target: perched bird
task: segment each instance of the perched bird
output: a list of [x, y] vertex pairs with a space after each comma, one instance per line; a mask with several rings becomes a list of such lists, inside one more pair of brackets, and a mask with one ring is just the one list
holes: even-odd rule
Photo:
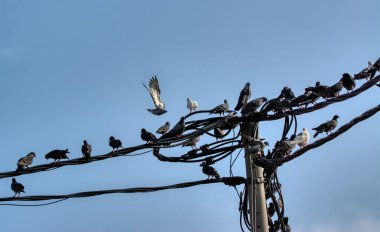
[[185, 142], [184, 143], [182, 146], [182, 147], [189, 146], [193, 148], [193, 149], [197, 149], [196, 145], [200, 140], [200, 136], [196, 136], [198, 137], [191, 138]]
[[355, 80], [350, 74], [346, 73], [345, 72], [340, 80], [341, 81], [342, 81], [343, 86], [347, 91], [348, 92], [352, 91], [356, 86], [356, 84]]
[[333, 119], [324, 123], [323, 123], [317, 127], [316, 127], [311, 130], [315, 130], [317, 132], [314, 134], [314, 138], [320, 133], [326, 132], [327, 135], [329, 131], [330, 133], [337, 125], [337, 120], [339, 117], [338, 115], [334, 115]]
[[270, 202], [267, 209], [268, 211], [268, 213], [269, 217], [273, 217], [273, 216], [275, 212], [275, 207], [273, 203], [271, 202]]
[[291, 138], [292, 139], [287, 140], [277, 141], [274, 148], [274, 152], [283, 153], [285, 153], [285, 155], [289, 155], [292, 150], [297, 146], [298, 142], [298, 141]]
[[217, 140], [223, 138], [225, 135], [224, 131], [219, 128], [215, 128], [214, 131], [214, 136], [215, 136]]
[[246, 152], [250, 154], [254, 154], [261, 153], [262, 155], [262, 152], [266, 146], [269, 146], [269, 144], [268, 142], [263, 140], [264, 139], [255, 139], [255, 140], [250, 142], [250, 147], [249, 145], [248, 152]]
[[315, 103], [320, 97], [320, 96], [310, 91], [305, 91], [305, 93], [299, 96], [292, 100], [291, 99], [290, 105], [293, 107], [305, 108], [311, 103], [315, 104]]
[[90, 144], [89, 145], [85, 139], [81, 148], [81, 149], [83, 157], [87, 160], [91, 159], [92, 146]]
[[176, 137], [178, 138], [182, 135], [186, 128], [185, 125], [185, 117], [181, 117], [180, 121], [168, 132], [159, 138], [162, 139], [174, 137]]
[[187, 98], [187, 107], [190, 111], [190, 113], [194, 112], [198, 107], [198, 103], [194, 100], [192, 100], [189, 98]]
[[307, 130], [306, 128], [302, 128], [304, 129], [296, 136], [294, 140], [297, 141], [297, 146], [298, 144], [301, 148], [307, 145], [308, 141], [309, 141], [310, 135]]
[[251, 91], [250, 84], [251, 83], [247, 82], [242, 90], [241, 90], [237, 104], [234, 110], [237, 111], [241, 109], [248, 101], [251, 95]]
[[109, 146], [113, 148], [112, 153], [116, 148], [116, 152], [119, 148], [123, 148], [122, 146], [122, 142], [120, 140], [116, 139], [112, 136], [110, 136], [109, 141]]
[[17, 163], [18, 169], [17, 167], [17, 171], [23, 170], [25, 168], [29, 168], [27, 167], [33, 163], [33, 159], [37, 156], [36, 155], [34, 152], [30, 152], [30, 153], [26, 155], [26, 156], [19, 159]]
[[291, 101], [283, 98], [275, 98], [266, 102], [261, 109], [260, 112], [265, 113], [267, 113], [271, 111], [275, 112], [279, 112], [283, 113], [284, 112], [288, 109], [291, 109]]
[[203, 155], [208, 153], [209, 151], [209, 145], [207, 144], [205, 144], [201, 146], [200, 149], [202, 151]]
[[282, 89], [282, 90], [278, 98], [284, 98], [288, 100], [293, 100], [295, 97], [294, 93], [292, 92], [291, 88], [290, 88], [286, 86]]
[[146, 131], [143, 127], [141, 130], [141, 139], [147, 142], [148, 143], [156, 141], [157, 139], [154, 134], [151, 134], [153, 133]]
[[168, 122], [167, 121], [164, 125], [157, 129], [156, 133], [161, 134], [165, 134], [169, 131], [170, 127], [170, 123]]
[[161, 115], [167, 112], [165, 109], [165, 105], [163, 101], [161, 99], [161, 93], [157, 77], [155, 76], [154, 76], [150, 79], [149, 84], [149, 89], [143, 82], [144, 87], [147, 89], [150, 94], [154, 104], [156, 108], [154, 109], [146, 109], [150, 112], [155, 115]]
[[220, 115], [225, 112], [229, 110], [229, 105], [226, 99], [225, 99], [223, 104], [221, 104], [217, 106], [211, 110], [210, 109], [210, 114], [220, 114]]
[[258, 108], [262, 106], [267, 100], [267, 98], [265, 97], [259, 97], [261, 98], [257, 98], [253, 100], [252, 100], [242, 107], [241, 112], [243, 114], [247, 114], [252, 112], [256, 112]]
[[362, 79], [372, 79], [375, 75], [377, 71], [380, 71], [380, 58], [378, 58], [375, 62], [375, 63], [370, 62], [372, 61], [368, 61], [368, 67], [367, 67], [357, 74], [354, 75], [355, 80]]
[[219, 179], [220, 177], [220, 176], [216, 170], [216, 169], [211, 166], [206, 164], [206, 162], [202, 162], [200, 166], [202, 167], [202, 172], [209, 177], [206, 178], [209, 179], [213, 179], [211, 178], [215, 177], [215, 179]]
[[309, 87], [305, 88], [305, 91], [310, 91], [321, 97], [326, 98], [328, 97], [330, 93], [329, 88], [329, 86], [323, 85], [321, 85], [319, 81], [317, 81], [315, 87]]
[[335, 97], [339, 96], [340, 91], [343, 89], [343, 82], [341, 79], [340, 81], [333, 85], [329, 87], [328, 91], [329, 93], [327, 97], [328, 98]]
[[17, 182], [15, 178], [12, 178], [12, 181], [11, 188], [13, 192], [14, 190], [15, 194], [13, 197], [14, 198], [18, 195], [19, 197], [21, 192], [25, 193], [24, 188], [24, 186], [20, 183]]
[[69, 159], [67, 155], [67, 153], [71, 153], [68, 150], [68, 149], [64, 150], [54, 150], [46, 154], [45, 157], [47, 159], [54, 159], [53, 163], [57, 163], [58, 162], [62, 159]]

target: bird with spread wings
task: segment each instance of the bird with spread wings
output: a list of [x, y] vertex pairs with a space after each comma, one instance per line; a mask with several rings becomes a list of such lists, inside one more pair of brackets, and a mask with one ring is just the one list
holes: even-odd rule
[[148, 90], [150, 94], [154, 104], [156, 108], [154, 109], [146, 109], [150, 112], [155, 115], [161, 115], [167, 112], [165, 109], [165, 105], [163, 101], [161, 99], [161, 92], [159, 86], [158, 80], [156, 76], [154, 76], [150, 79], [149, 84], [149, 89], [143, 82], [143, 86]]

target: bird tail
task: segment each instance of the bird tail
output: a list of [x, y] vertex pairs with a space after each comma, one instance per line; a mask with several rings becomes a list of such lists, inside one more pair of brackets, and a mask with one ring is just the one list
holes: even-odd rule
[[317, 131], [314, 135], [313, 137], [316, 138], [316, 136], [320, 133]]

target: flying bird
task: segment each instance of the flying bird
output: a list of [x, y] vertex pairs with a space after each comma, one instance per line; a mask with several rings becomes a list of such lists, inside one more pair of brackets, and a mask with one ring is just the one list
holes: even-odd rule
[[180, 121], [168, 132], [159, 138], [162, 139], [174, 137], [176, 137], [178, 138], [182, 135], [185, 130], [185, 117], [181, 117]]
[[170, 123], [168, 122], [167, 121], [164, 125], [157, 129], [156, 133], [159, 134], [165, 134], [169, 131], [170, 127]]
[[262, 106], [267, 100], [267, 98], [265, 97], [259, 97], [261, 98], [257, 98], [253, 100], [252, 100], [242, 107], [241, 112], [243, 114], [247, 114], [252, 112], [256, 112], [258, 108]]
[[154, 104], [156, 108], [154, 109], [146, 109], [150, 112], [155, 115], [161, 115], [167, 112], [165, 109], [165, 105], [163, 101], [161, 99], [161, 93], [157, 77], [155, 76], [154, 76], [150, 79], [149, 84], [149, 88], [143, 83], [142, 83], [146, 89], [147, 89], [150, 94]]
[[88, 143], [85, 139], [83, 142], [82, 148], [81, 146], [81, 151], [84, 158], [87, 160], [91, 159], [92, 146], [89, 144]]
[[185, 142], [182, 146], [182, 147], [189, 146], [193, 148], [193, 149], [197, 149], [196, 145], [200, 140], [200, 136], [196, 136], [198, 137], [191, 138]]
[[346, 73], [345, 72], [342, 76], [342, 78], [340, 79], [342, 82], [343, 86], [347, 91], [348, 92], [352, 91], [356, 86], [356, 84], [355, 80], [350, 74]]
[[17, 194], [19, 197], [21, 192], [25, 193], [24, 188], [24, 186], [20, 183], [17, 182], [15, 178], [12, 178], [12, 181], [11, 188], [13, 192], [14, 190], [15, 194], [13, 197], [13, 198], [17, 197]]
[[278, 98], [284, 98], [288, 100], [292, 100], [296, 97], [295, 96], [292, 90], [287, 86], [285, 86], [282, 90]]
[[33, 159], [37, 156], [36, 155], [34, 152], [30, 152], [30, 153], [26, 155], [26, 156], [19, 159], [17, 163], [18, 169], [17, 167], [17, 171], [23, 170], [23, 169], [27, 168], [29, 168], [27, 167], [33, 163]]
[[229, 105], [226, 99], [225, 99], [223, 104], [221, 104], [217, 106], [211, 110], [210, 109], [210, 114], [220, 114], [220, 117], [223, 112], [223, 116], [225, 112], [229, 110]]
[[206, 164], [206, 162], [202, 162], [200, 166], [202, 167], [202, 172], [209, 177], [206, 178], [209, 179], [213, 179], [211, 178], [215, 177], [215, 179], [219, 179], [220, 177], [220, 176], [216, 170], [216, 169], [211, 166]]
[[320, 133], [326, 132], [327, 135], [329, 131], [331, 134], [331, 132], [337, 125], [337, 120], [339, 117], [338, 115], [334, 115], [333, 119], [324, 123], [320, 124], [319, 126], [312, 129], [313, 130], [314, 130], [317, 132], [314, 134], [314, 138]]
[[187, 107], [190, 111], [190, 113], [194, 112], [198, 107], [198, 105], [197, 101], [193, 100], [192, 100], [189, 98], [187, 98]]
[[116, 149], [117, 152], [119, 148], [123, 148], [122, 146], [122, 142], [120, 140], [116, 139], [112, 136], [110, 136], [109, 141], [109, 146], [112, 147], [113, 151], [112, 149], [112, 152]]
[[310, 135], [307, 130], [306, 128], [302, 128], [304, 129], [295, 137], [295, 141], [297, 141], [297, 145], [298, 145], [302, 148], [307, 145], [308, 141], [309, 141]]
[[147, 142], [148, 143], [156, 141], [157, 139], [154, 134], [151, 134], [153, 133], [146, 131], [143, 127], [141, 130], [141, 139]]
[[248, 101], [251, 95], [251, 91], [250, 84], [251, 83], [247, 82], [242, 90], [241, 90], [237, 104], [234, 110], [237, 111], [241, 109]]
[[62, 159], [68, 159], [70, 158], [66, 155], [69, 153], [70, 153], [68, 149], [64, 150], [54, 150], [46, 154], [45, 157], [47, 159], [54, 159], [53, 163], [57, 163], [58, 162]]

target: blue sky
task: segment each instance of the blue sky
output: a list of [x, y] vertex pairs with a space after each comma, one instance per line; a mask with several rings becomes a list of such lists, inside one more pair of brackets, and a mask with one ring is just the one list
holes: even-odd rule
[[[288, 85], [298, 95], [318, 80], [325, 84], [335, 84], [344, 72], [353, 74], [366, 66], [368, 60], [376, 60], [380, 54], [380, 22], [378, 18], [379, 1], [373, 0], [303, 1], [299, 0], [277, 1], [178, 0], [90, 1], [15, 1], [5, 0], [0, 2], [0, 95], [1, 171], [14, 170], [18, 159], [33, 150], [38, 155], [35, 164], [47, 163], [43, 156], [52, 149], [70, 149], [72, 158], [80, 157], [80, 147], [84, 138], [93, 146], [94, 154], [103, 154], [110, 151], [107, 138], [111, 135], [122, 140], [125, 146], [141, 144], [140, 129], [155, 130], [166, 121], [174, 123], [187, 112], [186, 97], [198, 100], [201, 109], [208, 109], [222, 103], [225, 98], [234, 106], [241, 89], [248, 80], [252, 83], [253, 97], [276, 97], [284, 85]], [[379, 137], [379, 115], [376, 115], [331, 142], [281, 167], [279, 173], [285, 199], [286, 214], [294, 231], [328, 232], [345, 231], [378, 231], [380, 220], [379, 148], [376, 143]], [[0, 231], [18, 232], [25, 229], [19, 226], [20, 219], [31, 231], [153, 231], [239, 231], [238, 199], [233, 189], [222, 185], [209, 185], [186, 189], [144, 194], [117, 194], [84, 199], [73, 199], [52, 206], [27, 208], [0, 207]], [[59, 194], [111, 188], [157, 186], [204, 179], [199, 165], [163, 163], [149, 154], [139, 157], [110, 159], [100, 162], [18, 177], [18, 181], [24, 184], [28, 195], [47, 194]], [[341, 125], [379, 103], [379, 88], [373, 88], [356, 98], [298, 118], [300, 127], [311, 128], [339, 113]], [[158, 76], [168, 113], [158, 118], [145, 111], [153, 104], [140, 82], [147, 82], [152, 75]], [[261, 123], [261, 133], [272, 145], [281, 135], [283, 121]], [[11, 196], [10, 179], [0, 179], [0, 197]], [[228, 160], [215, 164], [221, 176], [228, 176]], [[234, 167], [235, 175], [245, 175], [244, 162], [241, 158]], [[181, 155], [184, 150], [172, 150], [168, 155]], [[201, 143], [211, 142], [211, 138], [203, 137]]]

